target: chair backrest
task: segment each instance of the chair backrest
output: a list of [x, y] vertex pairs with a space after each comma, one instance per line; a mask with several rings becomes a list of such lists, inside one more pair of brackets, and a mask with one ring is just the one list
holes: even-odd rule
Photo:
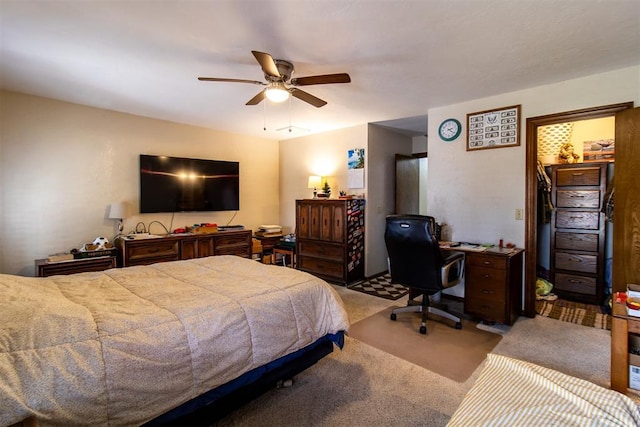
[[386, 217], [385, 241], [389, 258], [389, 265], [392, 281], [410, 287], [432, 294], [442, 290], [443, 286], [441, 276], [441, 269], [443, 265], [443, 259], [438, 242], [432, 232], [432, 224], [436, 224], [433, 217], [420, 215], [391, 215]]

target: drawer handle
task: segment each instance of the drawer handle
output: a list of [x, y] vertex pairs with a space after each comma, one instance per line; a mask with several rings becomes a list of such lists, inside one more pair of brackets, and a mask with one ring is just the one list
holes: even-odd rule
[[161, 249], [157, 248], [153, 247], [155, 248], [149, 248], [149, 253], [153, 253], [161, 251], [159, 250]]
[[575, 262], [580, 263], [583, 261], [580, 259], [574, 258], [570, 258], [569, 261], [571, 262]]
[[486, 278], [490, 278], [490, 274], [486, 274], [482, 277]]
[[491, 261], [484, 261], [483, 264], [486, 265], [490, 265], [491, 263]]
[[570, 198], [583, 198], [586, 196], [582, 195], [569, 195]]
[[494, 292], [492, 291], [487, 289], [483, 289], [482, 292], [484, 294], [491, 294]]
[[584, 174], [585, 173], [581, 173], [575, 172], [571, 174], [574, 176], [583, 176]]
[[581, 280], [573, 279], [568, 280], [570, 281], [570, 283], [578, 284], [583, 282]]

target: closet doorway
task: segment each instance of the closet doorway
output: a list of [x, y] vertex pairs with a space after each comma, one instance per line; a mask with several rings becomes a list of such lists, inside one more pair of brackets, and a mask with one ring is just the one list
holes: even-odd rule
[[538, 220], [537, 216], [538, 208], [538, 187], [537, 170], [538, 148], [538, 127], [614, 116], [619, 112], [633, 107], [633, 102], [624, 103], [591, 108], [529, 118], [526, 122], [526, 201], [525, 248], [526, 252], [524, 296], [524, 315], [535, 318], [535, 290], [538, 260]]

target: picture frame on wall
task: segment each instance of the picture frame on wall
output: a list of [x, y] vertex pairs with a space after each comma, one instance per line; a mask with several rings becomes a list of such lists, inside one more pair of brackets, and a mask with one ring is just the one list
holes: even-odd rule
[[515, 105], [506, 107], [467, 114], [467, 143], [466, 150], [471, 151], [494, 148], [511, 147], [520, 145], [520, 117], [521, 105]]

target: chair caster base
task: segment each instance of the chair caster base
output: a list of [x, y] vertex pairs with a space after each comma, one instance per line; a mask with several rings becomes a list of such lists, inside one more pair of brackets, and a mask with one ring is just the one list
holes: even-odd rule
[[426, 335], [427, 331], [426, 326], [421, 326], [419, 330], [420, 334]]
[[461, 322], [456, 322], [455, 327], [455, 329], [462, 329], [462, 325]]
[[390, 318], [393, 322], [394, 321], [397, 319], [397, 315], [395, 313], [391, 313]]

